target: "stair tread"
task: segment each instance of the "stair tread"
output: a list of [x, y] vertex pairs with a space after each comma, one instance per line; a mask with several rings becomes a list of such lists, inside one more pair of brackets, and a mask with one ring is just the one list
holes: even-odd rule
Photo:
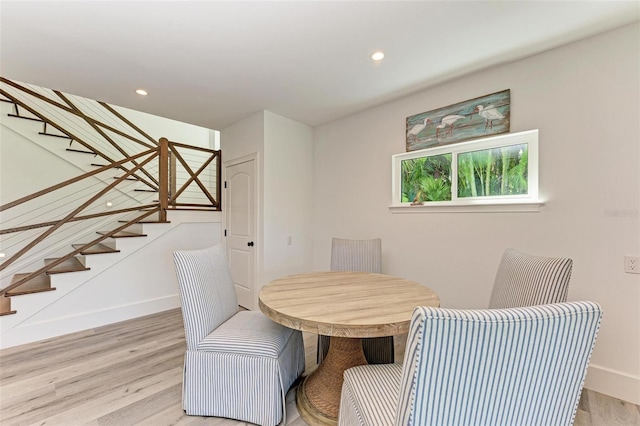
[[[172, 222], [168, 221], [162, 221], [155, 219], [144, 219], [142, 220], [134, 222], [137, 223], [143, 224], [158, 223], [163, 223], [167, 224]], [[130, 221], [126, 220], [120, 220], [117, 222], [122, 223], [127, 223]]]
[[[108, 165], [109, 164], [105, 164], [91, 163], [90, 165], [94, 167], [104, 167]], [[118, 168], [119, 169], [123, 167], [121, 166], [111, 166], [114, 168]]]
[[[6, 293], [9, 296], [16, 296], [26, 294], [55, 290], [55, 288], [51, 287], [49, 277], [45, 274], [40, 274], [22, 284], [10, 291]], [[29, 273], [22, 273], [13, 275], [12, 284], [29, 275]]]
[[[120, 250], [114, 249], [106, 245], [98, 243], [82, 251], [80, 254], [85, 255], [98, 254], [109, 253], [113, 253], [120, 252]], [[71, 244], [74, 249], [80, 249], [85, 244]]]
[[[111, 236], [111, 238], [119, 238], [138, 237], [145, 237], [148, 235], [144, 234], [136, 233], [125, 231], [121, 231]], [[98, 231], [97, 233], [101, 235], [105, 235], [111, 231]]]
[[55, 137], [60, 138], [69, 139], [73, 139], [67, 135], [58, 134], [45, 132], [39, 132], [40, 135]]
[[[66, 260], [48, 271], [47, 272], [48, 274], [52, 274], [72, 272], [81, 271], [85, 271], [91, 269], [82, 264], [82, 263], [78, 258], [74, 257]], [[51, 259], [45, 259], [45, 265], [52, 263], [57, 260], [55, 257]]]
[[[23, 119], [40, 122], [44, 123], [44, 121], [38, 118], [34, 117], [32, 117], [22, 116], [14, 114], [7, 114], [8, 116], [16, 118]], [[12, 103], [14, 102], [9, 102]]]
[[96, 153], [91, 151], [82, 150], [76, 149], [67, 148], [66, 151], [71, 152], [73, 152], [85, 154], [96, 155]]

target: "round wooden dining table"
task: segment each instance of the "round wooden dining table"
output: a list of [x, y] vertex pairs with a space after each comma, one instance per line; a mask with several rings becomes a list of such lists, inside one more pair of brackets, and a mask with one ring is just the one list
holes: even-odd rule
[[337, 421], [343, 377], [343, 372], [348, 368], [367, 363], [362, 348], [361, 338], [401, 335], [408, 332], [412, 311], [418, 306], [439, 306], [439, 297], [434, 291], [416, 282], [388, 275], [359, 272], [316, 272], [288, 276], [274, 280], [264, 286], [259, 292], [259, 305], [262, 312], [273, 321], [293, 329], [330, 336], [329, 352], [317, 369], [307, 376], [297, 390], [296, 403], [301, 417], [310, 425], [334, 425]]

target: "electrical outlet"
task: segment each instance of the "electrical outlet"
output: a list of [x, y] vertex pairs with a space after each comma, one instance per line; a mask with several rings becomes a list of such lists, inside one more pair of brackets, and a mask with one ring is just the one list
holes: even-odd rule
[[630, 256], [625, 256], [624, 259], [624, 269], [625, 273], [640, 274], [640, 257]]

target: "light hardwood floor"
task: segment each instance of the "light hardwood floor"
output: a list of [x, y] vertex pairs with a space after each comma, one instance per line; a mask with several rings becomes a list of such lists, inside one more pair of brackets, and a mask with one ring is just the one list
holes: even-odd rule
[[[151, 426], [174, 425], [244, 425], [247, 423], [226, 419], [185, 416], [181, 406], [182, 363], [185, 347], [183, 326], [179, 309], [0, 351], [0, 425], [147, 425]], [[575, 425], [640, 425], [640, 407], [588, 390], [583, 393]], [[292, 389], [287, 395], [287, 425], [298, 426], [307, 424], [298, 416]], [[315, 335], [305, 335], [307, 362], [307, 373], [315, 369]], [[396, 356], [402, 356], [404, 342], [398, 338]]]

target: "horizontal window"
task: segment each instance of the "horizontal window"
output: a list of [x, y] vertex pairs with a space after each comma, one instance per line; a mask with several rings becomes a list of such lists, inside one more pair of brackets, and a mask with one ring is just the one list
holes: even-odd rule
[[391, 207], [427, 207], [495, 205], [540, 204], [538, 197], [538, 130], [522, 132], [491, 137], [455, 144], [398, 154], [392, 157], [393, 180], [392, 203]]

